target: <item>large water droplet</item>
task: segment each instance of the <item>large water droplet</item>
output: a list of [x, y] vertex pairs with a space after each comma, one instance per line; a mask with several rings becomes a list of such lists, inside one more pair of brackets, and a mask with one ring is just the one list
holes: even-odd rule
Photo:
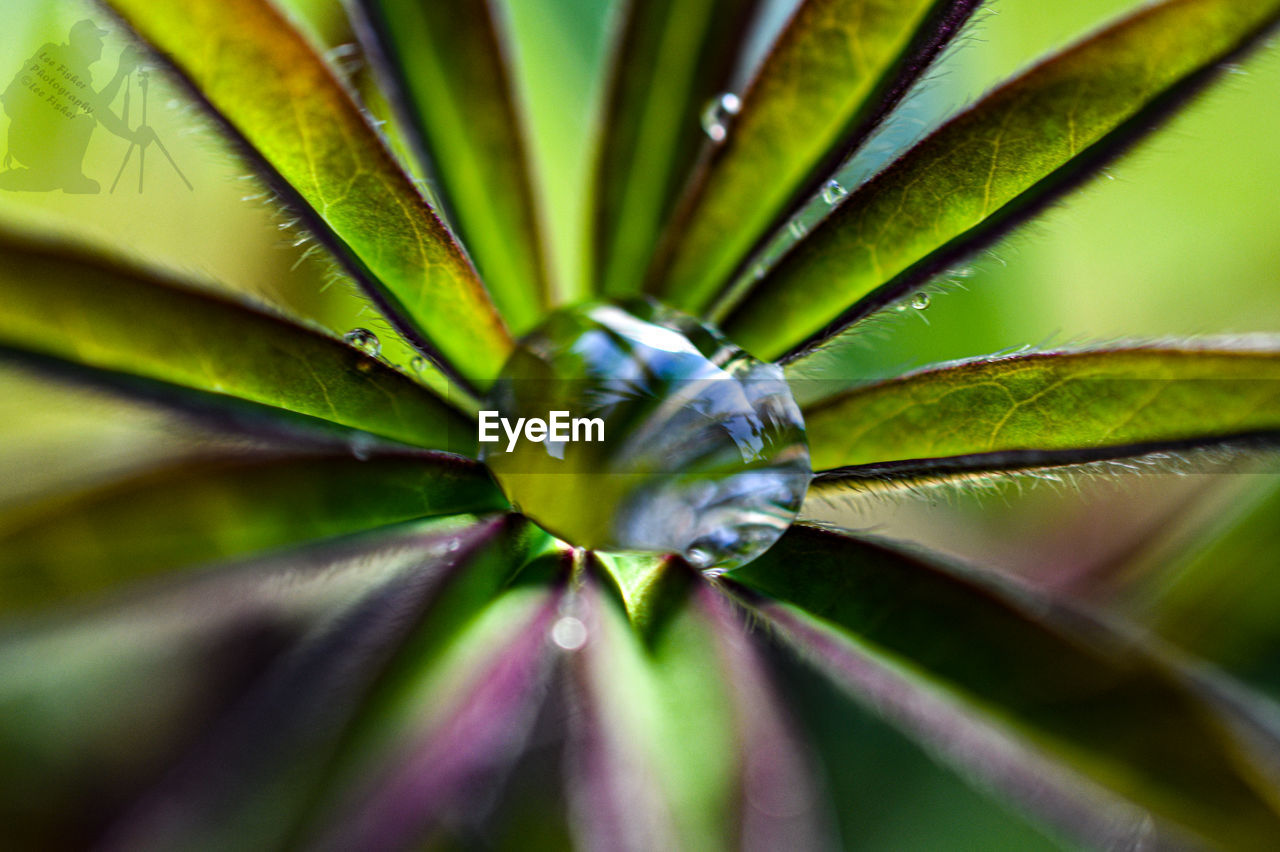
[[738, 96], [732, 93], [724, 93], [712, 99], [704, 109], [701, 118], [702, 128], [711, 141], [718, 144], [723, 142], [727, 138], [729, 126], [733, 116], [737, 115], [741, 108], [741, 102]]
[[379, 357], [381, 350], [381, 344], [379, 338], [372, 332], [364, 328], [354, 328], [343, 335], [343, 340], [348, 344], [375, 358]]
[[[595, 303], [556, 312], [520, 343], [495, 384], [484, 410], [499, 412], [505, 423], [489, 430], [500, 439], [480, 443], [483, 459], [524, 513], [574, 545], [610, 550], [682, 553], [706, 570], [722, 570], [750, 560], [771, 546], [794, 520], [811, 476], [802, 417], [779, 367], [756, 360], [706, 325], [653, 303], [636, 301], [623, 306]], [[554, 412], [564, 412], [555, 431]]]

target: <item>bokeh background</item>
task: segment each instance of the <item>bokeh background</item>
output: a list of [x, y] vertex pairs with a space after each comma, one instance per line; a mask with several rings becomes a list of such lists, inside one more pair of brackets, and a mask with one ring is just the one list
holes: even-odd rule
[[[891, 314], [840, 348], [838, 368], [849, 380], [872, 378], [931, 363], [1013, 348], [1176, 337], [1280, 332], [1280, 53], [1251, 57], [1157, 136], [1065, 202], [946, 280], [926, 310]], [[941, 490], [895, 502], [849, 501], [823, 509], [826, 517], [849, 526], [913, 540], [1137, 619], [1183, 649], [1206, 656], [1280, 698], [1280, 529], [1280, 478], [1265, 465], [1239, 470], [1171, 473], [1167, 464], [1123, 479], [1088, 476], [964, 492]], [[149, 98], [149, 120], [195, 187], [189, 192], [156, 150], [149, 152], [142, 192], [134, 157], [114, 193], [107, 193], [129, 144], [99, 128], [93, 137], [83, 170], [104, 185], [100, 195], [0, 192], [0, 223], [97, 245], [255, 298], [340, 333], [357, 325], [377, 330], [391, 361], [408, 362], [386, 326], [304, 241], [178, 89], [156, 73]], [[1055, 849], [1016, 814], [971, 789], [905, 740], [819, 682], [802, 679], [785, 687], [812, 699], [806, 720], [832, 789], [853, 806], [839, 815], [850, 849]], [[236, 441], [198, 431], [164, 413], [0, 365], [0, 524], [33, 506], [178, 456], [235, 451]], [[586, 174], [613, 6], [609, 0], [501, 0], [518, 47], [513, 59], [523, 94], [546, 216], [556, 224], [551, 249], [562, 293], [583, 293], [578, 257]], [[1135, 4], [1121, 0], [995, 0], [885, 136], [881, 159], [1013, 72]], [[71, 25], [86, 16], [109, 28], [103, 59], [92, 68], [96, 88], [109, 81], [126, 40], [106, 12], [77, 0], [6, 0], [0, 39], [0, 83], [5, 84], [40, 44], [63, 41]], [[338, 0], [290, 0], [282, 4], [349, 77], [379, 119], [386, 113], [350, 45], [352, 37]], [[0, 683], [27, 675], [0, 654]], [[778, 27], [792, 3], [784, 0], [768, 8], [769, 25]], [[134, 84], [132, 124], [138, 121], [141, 93]], [[0, 117], [0, 145], [9, 122]]]

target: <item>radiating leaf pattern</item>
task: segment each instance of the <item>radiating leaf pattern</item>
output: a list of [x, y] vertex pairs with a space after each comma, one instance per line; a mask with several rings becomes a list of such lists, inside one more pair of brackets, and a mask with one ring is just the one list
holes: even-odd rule
[[707, 138], [701, 125], [704, 111], [715, 98], [726, 92], [740, 37], [754, 18], [759, 0], [629, 0], [615, 57], [595, 179], [595, 229], [594, 262], [596, 291], [617, 297], [637, 292], [662, 229]]
[[448, 211], [500, 313], [517, 334], [528, 331], [552, 298], [542, 258], [542, 238], [536, 218], [523, 132], [507, 64], [510, 51], [490, 0], [363, 0], [353, 5], [363, 14], [371, 30], [369, 45], [400, 102], [411, 137], [420, 148], [448, 206]]
[[[0, 660], [0, 750], [5, 756], [0, 777], [7, 840], [27, 848], [82, 848], [109, 833], [112, 849], [128, 843], [135, 849], [188, 844], [193, 836], [265, 840], [288, 824], [289, 819], [263, 819], [262, 805], [284, 805], [263, 792], [322, 755], [327, 734], [349, 714], [423, 604], [461, 564], [472, 564], [486, 549], [518, 553], [521, 539], [503, 533], [503, 522], [472, 523], [433, 519], [366, 536], [292, 550], [276, 558], [229, 564], [138, 592], [70, 618], [62, 611], [9, 632]], [[87, 760], [102, 771], [68, 784]], [[174, 753], [192, 747], [176, 773], [170, 762]], [[308, 785], [296, 784], [287, 796], [302, 794]], [[169, 772], [158, 796], [153, 785]]]
[[[788, 609], [802, 623], [834, 638], [828, 647], [814, 647], [815, 663], [839, 675], [841, 644], [849, 655], [874, 658], [924, 689], [949, 695], [986, 720], [983, 725], [1005, 730], [1093, 783], [1149, 808], [1163, 821], [1184, 825], [1226, 848], [1262, 849], [1280, 828], [1268, 751], [1254, 749], [1189, 673], [1125, 635], [1068, 608], [1020, 591], [996, 589], [991, 580], [883, 546], [798, 524], [765, 557], [730, 573], [735, 580], [810, 614]], [[997, 767], [979, 752], [967, 756], [978, 771]]]
[[669, 235], [671, 256], [655, 289], [669, 304], [690, 311], [703, 311], [753, 247], [834, 169], [839, 159], [864, 140], [871, 127], [897, 102], [945, 43], [954, 37], [978, 4], [972, 0], [808, 0], [802, 3], [742, 99], [741, 114], [733, 118], [722, 146], [714, 153], [705, 173], [697, 176]]
[[440, 354], [466, 380], [482, 387], [497, 373], [512, 343], [468, 261], [384, 146], [351, 97], [304, 40], [266, 0], [203, 0], [185, 3], [113, 0], [111, 6], [185, 77], [234, 134], [261, 155], [286, 203], [300, 203], [319, 239], [342, 260], [412, 342]]
[[162, 470], [75, 498], [33, 505], [24, 512], [9, 514], [0, 524], [0, 609], [9, 613], [90, 596], [161, 572], [317, 539], [355, 533], [428, 516], [503, 511], [507, 505], [485, 470], [474, 463], [439, 454], [389, 453], [362, 460], [349, 456], [322, 455], [198, 463]]
[[[24, 480], [0, 495], [0, 846], [95, 849], [820, 849], [857, 844], [895, 848], [873, 826], [924, 818], [913, 810], [864, 823], [850, 809], [901, 805], [891, 786], [912, 774], [872, 772], [857, 795], [832, 770], [850, 705], [830, 700], [838, 686], [967, 782], [1025, 811], [993, 822], [1096, 848], [1272, 849], [1280, 835], [1280, 726], [1274, 704], [1219, 672], [1130, 627], [998, 574], [860, 534], [778, 520], [762, 478], [667, 509], [652, 523], [714, 522], [707, 538], [788, 529], [764, 556], [699, 572], [687, 560], [709, 551], [598, 554], [545, 532], [542, 506], [515, 505], [474, 455], [477, 392], [563, 292], [546, 280], [544, 241], [574, 288], [628, 294], [639, 287], [725, 326], [759, 356], [781, 357], [793, 375], [832, 380], [805, 413], [814, 468], [810, 493], [1002, 479], [1028, 470], [1205, 452], [1235, 461], [1280, 444], [1280, 349], [1273, 339], [993, 356], [943, 364], [850, 389], [847, 377], [820, 375], [805, 346], [899, 298], [930, 275], [1060, 197], [1185, 102], [1280, 19], [1280, 0], [1167, 0], [1158, 2], [1015, 79], [959, 116], [851, 194], [763, 280], [740, 276], [755, 253], [848, 154], [861, 150], [980, 5], [977, 0], [801, 0], [745, 95], [741, 115], [704, 138], [696, 114], [732, 75], [747, 71], [748, 33], [757, 0], [630, 0], [600, 92], [603, 126], [559, 130], [599, 141], [588, 217], [594, 242], [570, 270], [562, 254], [578, 228], [557, 231], [537, 218], [562, 174], [531, 183], [522, 131], [528, 50], [507, 38], [508, 0], [352, 0], [353, 23], [338, 4], [294, 0], [107, 0], [382, 312], [384, 318], [436, 361], [457, 395], [443, 400], [407, 373], [304, 322], [69, 244], [44, 244], [0, 226], [0, 359], [35, 406], [84, 385], [164, 417], [137, 417], [129, 441], [90, 446], [38, 471], [66, 436], [21, 442], [44, 421], [6, 404], [20, 464], [0, 461]], [[383, 73], [373, 105], [420, 156], [459, 241], [436, 216], [345, 82], [351, 47], [320, 57], [291, 16], [324, 17], [326, 42], [363, 25], [364, 55]], [[731, 374], [744, 356], [708, 329], [643, 328], [653, 358], [609, 362], [604, 371], [631, 387], [694, 350]], [[1222, 549], [1186, 550], [1185, 583], [1151, 612], [1127, 613], [1177, 639], [1168, 619], [1216, 613], [1207, 562], [1251, 560], [1266, 566], [1267, 552], [1228, 541]], [[656, 406], [716, 420], [744, 459], [772, 443], [696, 388], [653, 395]], [[1273, 636], [1263, 582], [1242, 617], [1239, 643], [1184, 641], [1233, 666], [1267, 655]], [[75, 455], [135, 447], [163, 428], [193, 428], [118, 464], [80, 464]], [[1251, 545], [1270, 540], [1274, 498], [1242, 517]], [[972, 836], [982, 835], [976, 798], [954, 797]], [[568, 358], [586, 358], [597, 337], [569, 340]], [[1251, 684], [1273, 691], [1277, 681], [1256, 666]], [[589, 487], [558, 502], [586, 506]]]
[[1148, 8], [1028, 71], [958, 116], [849, 197], [837, 211], [794, 248], [724, 320], [723, 327], [737, 343], [761, 357], [775, 358], [820, 333], [830, 324], [853, 322], [964, 255], [981, 247], [1097, 170], [1207, 81], [1209, 71], [1252, 44], [1280, 18], [1280, 3], [1263, 0], [1174, 0]]

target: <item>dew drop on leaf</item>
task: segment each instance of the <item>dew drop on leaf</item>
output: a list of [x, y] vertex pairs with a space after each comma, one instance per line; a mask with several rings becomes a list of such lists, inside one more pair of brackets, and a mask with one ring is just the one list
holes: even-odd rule
[[848, 191], [837, 181], [833, 179], [826, 182], [821, 192], [821, 199], [828, 205], [835, 205], [849, 195]]
[[922, 292], [917, 292], [912, 298], [910, 302], [911, 307], [917, 310], [925, 310], [930, 304], [930, 297], [928, 293]]
[[[756, 360], [706, 324], [645, 300], [620, 304], [592, 303], [556, 312], [520, 343], [495, 383], [485, 404], [496, 440], [481, 440], [481, 456], [522, 512], [572, 545], [606, 550], [679, 553], [702, 570], [723, 570], [750, 560], [771, 546], [793, 522], [811, 476], [802, 416], [779, 367]], [[560, 411], [558, 432], [551, 420]], [[530, 432], [531, 419], [542, 424]]]
[[732, 93], [724, 93], [712, 99], [703, 110], [701, 117], [702, 127], [705, 133], [712, 142], [718, 144], [723, 142], [727, 137], [730, 123], [733, 116], [737, 115], [741, 108], [741, 102], [738, 96]]
[[381, 344], [379, 338], [372, 332], [364, 328], [354, 328], [343, 335], [343, 340], [348, 344], [370, 356], [376, 358], [381, 354]]
[[567, 651], [577, 651], [585, 645], [588, 639], [588, 632], [586, 627], [580, 619], [570, 616], [563, 616], [554, 623], [551, 632], [552, 641], [560, 648]]
[[409, 363], [411, 369], [415, 372], [421, 373], [426, 368], [426, 361], [424, 357], [420, 356], [413, 356]]

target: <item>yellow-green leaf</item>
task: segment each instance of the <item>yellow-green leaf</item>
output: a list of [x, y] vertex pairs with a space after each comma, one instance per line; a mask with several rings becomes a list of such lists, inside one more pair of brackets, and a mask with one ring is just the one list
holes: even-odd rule
[[113, 0], [109, 5], [168, 61], [235, 135], [260, 157], [270, 183], [332, 250], [416, 346], [437, 353], [464, 379], [483, 388], [497, 373], [513, 343], [465, 256], [396, 162], [348, 92], [298, 32], [265, 0]]
[[1047, 353], [968, 362], [923, 371], [859, 388], [812, 407], [805, 416], [814, 470], [830, 472], [818, 479], [860, 477], [868, 480], [921, 477], [927, 478], [994, 470], [1013, 470], [1106, 460], [1160, 451], [1188, 450], [1233, 440], [1280, 439], [1280, 352], [1152, 348], [1068, 353]]
[[723, 141], [705, 170], [695, 178], [668, 235], [670, 253], [653, 288], [666, 302], [690, 312], [704, 310], [745, 258], [866, 135], [901, 97], [979, 4], [973, 0], [806, 0], [799, 8], [742, 98], [741, 113], [731, 119]]
[[488, 0], [362, 0], [354, 6], [365, 15], [372, 36], [367, 45], [396, 98], [405, 131], [427, 161], [450, 217], [502, 315], [517, 333], [528, 331], [551, 302], [521, 123], [507, 65], [510, 50]]
[[841, 328], [894, 299], [964, 255], [981, 248], [1057, 198], [1119, 154], [1212, 78], [1213, 71], [1253, 44], [1280, 18], [1278, 0], [1170, 0], [1143, 10], [1026, 72], [962, 113], [854, 193], [806, 239], [794, 247], [721, 323], [734, 340], [760, 357], [775, 358], [818, 336], [833, 323]]
[[714, 99], [727, 92], [731, 71], [759, 0], [629, 0], [616, 52], [595, 177], [594, 288], [615, 298], [637, 292], [662, 229], [707, 138], [701, 125], [702, 114]]
[[469, 422], [423, 386], [381, 362], [322, 333], [214, 292], [185, 286], [161, 274], [65, 246], [36, 242], [0, 233], [0, 356], [76, 371], [91, 380], [167, 402], [247, 421], [282, 421], [287, 426], [316, 429], [332, 424], [427, 448], [469, 453], [475, 446]]

